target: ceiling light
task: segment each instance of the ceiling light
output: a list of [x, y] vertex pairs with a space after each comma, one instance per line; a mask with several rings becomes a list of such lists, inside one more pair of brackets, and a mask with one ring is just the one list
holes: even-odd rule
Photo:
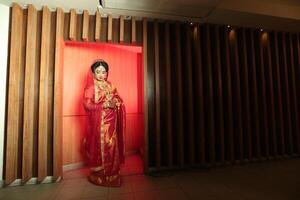
[[98, 7], [103, 8], [103, 4], [102, 0], [99, 0], [99, 4]]

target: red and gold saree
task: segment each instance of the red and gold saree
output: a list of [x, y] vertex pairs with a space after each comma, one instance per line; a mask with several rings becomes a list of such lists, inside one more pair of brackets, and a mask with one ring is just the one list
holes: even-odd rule
[[84, 153], [86, 156], [88, 165], [90, 166], [91, 172], [88, 178], [90, 182], [98, 185], [105, 186], [117, 187], [121, 185], [121, 181], [120, 170], [125, 161], [124, 135], [125, 127], [125, 108], [123, 102], [114, 86], [109, 81], [99, 81], [93, 78], [91, 82], [89, 80], [84, 92], [84, 106], [88, 114], [89, 121], [87, 134], [83, 142]]

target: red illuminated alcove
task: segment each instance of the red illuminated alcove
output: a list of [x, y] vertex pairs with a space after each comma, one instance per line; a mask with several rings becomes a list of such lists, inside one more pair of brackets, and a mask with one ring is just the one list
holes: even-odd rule
[[65, 170], [77, 168], [83, 166], [83, 158], [80, 149], [82, 139], [86, 133], [87, 119], [87, 115], [83, 107], [82, 101], [84, 89], [86, 83], [86, 79], [91, 65], [95, 59], [104, 59], [109, 65], [109, 73], [108, 80], [112, 82], [117, 88], [120, 95], [124, 101], [126, 109], [126, 122], [125, 145], [126, 153], [127, 157], [125, 167], [129, 165], [135, 169], [130, 169], [143, 172], [142, 159], [137, 157], [143, 147], [144, 134], [143, 97], [143, 77], [142, 54], [142, 47], [138, 46], [130, 46], [109, 44], [105, 43], [69, 42], [65, 42], [63, 48], [63, 109], [63, 164]]

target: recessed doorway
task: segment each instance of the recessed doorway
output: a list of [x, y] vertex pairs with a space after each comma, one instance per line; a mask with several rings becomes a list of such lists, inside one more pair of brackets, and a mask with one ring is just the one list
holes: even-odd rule
[[144, 94], [143, 87], [144, 83], [142, 57], [142, 46], [136, 46], [118, 45], [106, 43], [70, 42], [65, 42], [63, 48], [63, 82], [62, 86], [63, 98], [63, 166], [64, 174], [73, 174], [75, 169], [76, 176], [85, 175], [87, 171], [81, 151], [81, 143], [86, 133], [87, 125], [87, 114], [84, 109], [82, 101], [84, 89], [89, 70], [91, 65], [95, 59], [104, 59], [109, 65], [109, 73], [108, 80], [113, 83], [116, 87], [125, 104], [126, 110], [126, 122], [125, 145], [126, 157], [125, 164], [121, 171], [122, 175], [140, 174], [144, 172], [143, 152], [144, 136]]

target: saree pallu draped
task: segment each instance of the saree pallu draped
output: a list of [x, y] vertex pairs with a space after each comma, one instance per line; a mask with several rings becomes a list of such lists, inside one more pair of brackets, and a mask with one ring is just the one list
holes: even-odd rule
[[[88, 178], [90, 182], [98, 185], [116, 187], [121, 186], [121, 181], [120, 170], [125, 161], [124, 135], [125, 129], [125, 108], [122, 100], [119, 96], [115, 88], [109, 82], [105, 82], [105, 87], [95, 80], [93, 85], [89, 85], [85, 88], [84, 99], [84, 106], [88, 114], [88, 131], [83, 143], [83, 150], [86, 157], [86, 161], [90, 167], [91, 173]], [[106, 107], [107, 100], [112, 101], [117, 105], [114, 107]]]

